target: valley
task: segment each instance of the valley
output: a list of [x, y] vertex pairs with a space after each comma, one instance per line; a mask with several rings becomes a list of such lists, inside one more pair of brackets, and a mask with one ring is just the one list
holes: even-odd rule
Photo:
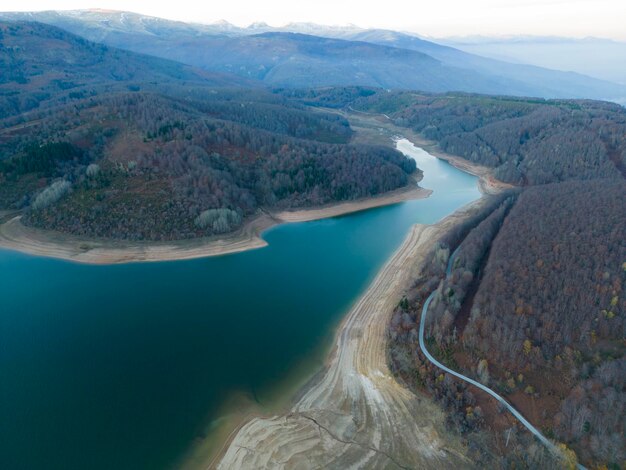
[[[253, 413], [271, 413], [273, 403], [279, 403], [276, 387], [285, 381], [287, 390], [321, 368], [332, 345], [333, 330], [359, 294], [372, 281], [378, 269], [397, 248], [415, 222], [430, 224], [479, 195], [474, 179], [444, 164], [438, 177], [434, 168], [423, 184], [429, 186], [453, 177], [457, 187], [455, 192], [435, 191], [430, 197], [326, 220], [280, 225], [265, 232], [266, 248], [227, 256], [166, 263], [134, 263], [111, 266], [96, 266], [21, 255], [6, 251], [0, 252], [6, 270], [13, 273], [1, 295], [12, 312], [22, 297], [19, 288], [26, 266], [36, 263], [46, 275], [30, 287], [36, 292], [81, 279], [79, 286], [89, 299], [99, 288], [100, 279], [117, 279], [108, 289], [128, 293], [108, 298], [79, 324], [84, 325], [73, 333], [65, 332], [82, 312], [85, 304], [67, 299], [62, 317], [56, 316], [55, 331], [70, 335], [75, 346], [64, 363], [71, 375], [80, 369], [81, 357], [95, 359], [105, 353], [128, 362], [122, 369], [124, 376], [107, 387], [115, 397], [143, 361], [144, 354], [154, 354], [189, 370], [209, 368], [220, 379], [215, 381], [203, 374], [162, 376], [161, 368], [144, 370], [134, 381], [139, 396], [158, 384], [164, 390], [155, 397], [159, 401], [142, 404], [130, 415], [137, 423], [131, 428], [147, 437], [146, 443], [162, 438], [169, 453], [152, 454], [150, 445], [133, 460], [128, 460], [129, 445], [137, 445], [136, 439], [124, 442], [112, 436], [101, 444], [86, 437], [80, 454], [68, 454], [38, 450], [32, 456], [47, 455], [47, 466], [55, 468], [57, 461], [82, 462], [92, 467], [107, 466], [112, 462], [134, 464], [182, 459], [182, 453], [197, 464], [215, 447], [215, 436], [225, 433], [218, 423], [228, 423], [232, 409], [223, 409], [219, 404], [228, 402], [227, 397], [242, 396]], [[95, 406], [88, 403], [79, 407], [62, 399], [56, 403], [77, 427], [69, 426], [56, 439], [59, 452], [66, 448], [61, 443], [83, 428], [81, 416], [100, 427], [106, 418], [102, 410], [119, 408], [104, 394]], [[51, 315], [54, 305], [28, 303], [25, 307], [29, 313], [16, 323], [5, 324], [4, 331], [16, 339], [6, 345], [13, 354], [19, 354], [21, 334], [34, 334], [27, 328], [34, 316]], [[148, 416], [177, 411], [181, 399], [189, 400], [189, 393], [195, 397], [177, 427], [153, 428]], [[130, 356], [125, 352], [134, 343], [133, 334], [127, 336], [117, 327], [121, 315], [125, 324], [140, 326], [145, 320], [154, 326], [142, 333], [142, 346]], [[394, 280], [388, 293], [390, 269], [374, 292], [380, 301], [396, 303], [391, 294], [402, 288], [402, 282]], [[46, 369], [38, 369], [42, 357], [22, 364], [31, 380], [44, 380]], [[137, 303], [146, 301], [134, 295], [138, 291], [161, 291], [149, 309], [137, 309]], [[84, 380], [111, 381], [109, 369], [93, 369]], [[218, 339], [223, 329], [236, 328], [247, 340]], [[247, 301], [232, 302], [237, 288], [254, 293]], [[23, 459], [19, 433], [5, 436]], [[413, 242], [421, 244], [433, 239], [419, 235], [422, 229], [415, 229]], [[72, 384], [60, 374], [56, 386], [66, 390]], [[272, 312], [272, 323], [255, 315], [257, 311]], [[44, 430], [55, 422], [35, 415]], [[124, 334], [114, 345], [105, 340], [112, 334]], [[16, 391], [28, 385], [13, 375]], [[225, 390], [223, 382], [234, 371], [239, 371]], [[117, 443], [120, 453], [110, 453], [110, 439]], [[256, 380], [249, 386], [244, 384], [254, 368]], [[229, 351], [233, 361], [223, 363], [223, 351]], [[243, 315], [247, 327], [230, 325], [230, 319], [238, 324]], [[252, 356], [259, 359], [243, 369], [240, 361], [248, 362]], [[258, 337], [256, 332], [274, 329], [275, 333]], [[196, 450], [185, 451], [192, 440], [198, 446]], [[409, 254], [408, 247], [397, 262], [402, 263]], [[432, 423], [443, 434], [442, 420]], [[5, 397], [13, 404], [19, 397], [10, 395]], [[187, 308], [177, 311], [177, 303], [184, 302]], [[288, 346], [292, 352], [287, 361], [284, 352]], [[321, 289], [327, 293], [323, 298], [314, 294]], [[88, 326], [92, 321], [99, 325], [95, 331]], [[44, 393], [40, 398], [47, 403], [51, 398]], [[208, 290], [209, 297], [193, 294]], [[207, 309], [222, 313], [206, 316]], [[126, 401], [139, 399], [134, 392]], [[241, 409], [242, 401], [236, 401], [235, 410]], [[245, 343], [253, 349], [240, 350]], [[186, 386], [178, 388], [184, 376]], [[15, 413], [22, 408], [16, 403]], [[308, 269], [298, 269], [303, 263]]]
[[[328, 26], [296, 20], [277, 27], [258, 21], [246, 27], [224, 22], [203, 24], [106, 9], [0, 12], [0, 455], [1, 469], [265, 468], [436, 468], [621, 469], [625, 460], [626, 384], [626, 132], [625, 85], [596, 78], [609, 72], [573, 57], [545, 64], [572, 63], [590, 75], [529, 65], [476, 55], [477, 50], [381, 26]], [[467, 38], [469, 42], [513, 46], [519, 39]], [[609, 44], [606, 40], [571, 40], [570, 45]]]

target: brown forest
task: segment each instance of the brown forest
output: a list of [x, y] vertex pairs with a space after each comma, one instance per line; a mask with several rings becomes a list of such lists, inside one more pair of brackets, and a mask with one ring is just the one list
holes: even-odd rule
[[[422, 304], [431, 291], [438, 289], [430, 308], [426, 332], [428, 348], [445, 364], [486, 384], [505, 396], [548, 436], [572, 449], [580, 461], [591, 467], [620, 468], [626, 456], [624, 433], [626, 393], [625, 325], [626, 303], [623, 288], [626, 277], [626, 183], [623, 178], [626, 155], [626, 111], [612, 104], [599, 102], [529, 100], [454, 94], [434, 96], [409, 93], [342, 93], [325, 91], [324, 100], [351, 98], [350, 105], [364, 110], [389, 113], [395, 124], [412, 128], [438, 144], [439, 149], [489, 167], [499, 179], [517, 184], [519, 189], [488, 200], [480, 213], [447, 235], [432, 254], [431, 262], [406, 297], [398, 304], [389, 329], [389, 357], [392, 369], [407, 385], [434, 395], [448, 411], [450, 427], [465, 435], [478, 460], [505, 468], [516, 465], [533, 468], [549, 466], [540, 453], [528, 452], [533, 439], [522, 435], [508, 447], [485, 444], [480, 429], [491, 429], [497, 436], [508, 430], [499, 411], [478, 392], [435, 369], [419, 352], [417, 332]], [[450, 252], [459, 247], [450, 278], [444, 280], [445, 268]]]
[[[581, 461], [589, 465], [618, 465], [626, 456], [623, 437], [626, 396], [625, 327], [626, 302], [623, 287], [626, 276], [626, 183], [620, 179], [568, 182], [531, 187], [507, 198], [487, 215], [467, 235], [451, 234], [432, 255], [432, 263], [417, 281], [411, 295], [399, 304], [390, 326], [390, 359], [393, 368], [408, 385], [429, 390], [451, 411], [450, 424], [457, 431], [471, 435], [474, 430], [485, 426], [485, 412], [476, 402], [476, 393], [446, 376], [428, 363], [418, 350], [417, 331], [422, 303], [433, 288], [438, 291], [431, 305], [426, 331], [428, 347], [447, 365], [488, 385], [504, 395], [549, 436], [573, 449]], [[441, 281], [451, 249], [456, 246], [462, 240], [450, 278]], [[525, 465], [533, 466], [538, 463], [522, 459]]]
[[25, 224], [82, 235], [135, 240], [171, 240], [218, 234], [234, 230], [263, 208], [305, 207], [373, 196], [411, 184], [416, 163], [391, 148], [350, 144], [352, 129], [343, 117], [309, 108], [280, 94], [249, 86], [242, 79], [203, 72], [172, 62], [108, 48], [77, 37], [59, 29], [35, 23], [0, 24], [0, 61], [13, 71], [0, 85], [0, 209], [23, 210]]
[[[410, 128], [437, 143], [441, 150], [494, 169], [494, 175], [502, 181], [522, 185], [535, 185], [572, 179], [617, 178], [626, 174], [626, 109], [614, 103], [584, 100], [547, 100], [448, 93], [444, 95], [431, 95], [406, 92], [384, 93], [378, 92], [357, 99], [350, 104], [356, 109], [389, 114], [397, 125]], [[327, 100], [334, 98], [340, 103], [346, 99], [346, 93], [326, 93]]]
[[[422, 303], [437, 288], [426, 330], [429, 349], [447, 365], [480, 380], [505, 396], [548, 436], [571, 447], [580, 461], [591, 467], [620, 468], [625, 460], [626, 298], [623, 292], [626, 270], [626, 110], [615, 104], [597, 101], [528, 99], [451, 93], [438, 95], [357, 87], [308, 90], [262, 89], [240, 77], [202, 72], [187, 66], [94, 44], [53, 27], [30, 23], [0, 23], [0, 66], [12, 72], [0, 78], [0, 209], [22, 210], [24, 223], [83, 235], [138, 240], [181, 239], [233, 231], [263, 208], [305, 207], [376, 195], [411, 184], [415, 163], [388, 147], [351, 145], [352, 130], [345, 119], [319, 107], [387, 114], [396, 125], [412, 129], [444, 151], [492, 169], [494, 176], [518, 187], [501, 195], [485, 197], [483, 206], [441, 240], [406, 298], [399, 302], [389, 327], [389, 362], [394, 373], [411, 388], [433, 395], [448, 412], [449, 426], [466, 437], [470, 451], [478, 463], [503, 468], [545, 468], [555, 465], [531, 437], [502, 419], [503, 413], [479, 393], [436, 369], [419, 352], [417, 334]], [[444, 280], [446, 263], [458, 246], [451, 276]]]

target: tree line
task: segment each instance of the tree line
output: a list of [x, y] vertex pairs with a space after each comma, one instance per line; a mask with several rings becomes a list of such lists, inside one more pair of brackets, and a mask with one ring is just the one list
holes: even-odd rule
[[[221, 116], [243, 119], [243, 123], [211, 117], [205, 110], [214, 104], [197, 103], [152, 93], [126, 92], [86, 98], [76, 103], [34, 113], [27, 132], [18, 132], [0, 145], [4, 157], [0, 165], [1, 176], [12, 200], [4, 205], [29, 206], [43, 188], [24, 185], [34, 176], [51, 184], [57, 178], [71, 183], [72, 189], [55, 203], [28, 209], [23, 223], [82, 235], [143, 240], [179, 239], [216, 234], [235, 229], [261, 207], [289, 208], [306, 207], [373, 196], [407, 185], [416, 168], [414, 162], [391, 148], [327, 142], [336, 126], [341, 130], [331, 140], [346, 139], [350, 131], [342, 119], [296, 106], [295, 110], [285, 107], [280, 119], [285, 123], [294, 123], [281, 130], [280, 121], [275, 132], [250, 126], [255, 115], [261, 121], [265, 107], [250, 106], [250, 113], [225, 113], [227, 109], [244, 109], [235, 97], [229, 106], [218, 100]], [[196, 224], [195, 220], [206, 210], [234, 211], [238, 215], [209, 224]], [[100, 168], [95, 178], [85, 174], [92, 163]], [[318, 136], [322, 132], [321, 140], [299, 138], [292, 134]], [[272, 113], [282, 113], [279, 106], [271, 105]]]
[[[624, 367], [626, 301], [622, 292], [626, 274], [626, 221], [623, 210], [626, 197], [626, 182], [618, 179], [584, 180], [528, 187], [517, 196], [509, 196], [478, 223], [469, 231], [462, 225], [446, 236], [433, 252], [428, 263], [408, 297], [399, 303], [390, 325], [390, 360], [393, 370], [412, 387], [428, 389], [450, 411], [452, 428], [468, 434], [482, 426], [482, 410], [476, 411], [474, 395], [430, 365], [422, 356], [417, 345], [417, 331], [422, 304], [429, 293], [436, 289], [425, 331], [429, 349], [448, 366], [481, 381], [506, 396], [522, 393], [538, 400], [557, 398], [555, 412], [542, 415], [539, 425], [547, 435], [573, 449], [580, 460], [590, 465], [615, 465], [625, 457], [623, 444], [626, 371]], [[444, 279], [445, 268], [451, 251], [460, 246], [450, 277]]]
[[494, 169], [494, 175], [500, 180], [518, 185], [544, 184], [572, 179], [617, 178], [626, 174], [626, 110], [617, 104], [586, 100], [551, 100], [489, 96], [455, 93], [439, 94], [419, 94], [412, 92], [379, 92], [363, 98], [357, 98], [349, 105], [356, 109], [389, 114], [397, 125], [410, 128], [436, 143], [443, 151]]

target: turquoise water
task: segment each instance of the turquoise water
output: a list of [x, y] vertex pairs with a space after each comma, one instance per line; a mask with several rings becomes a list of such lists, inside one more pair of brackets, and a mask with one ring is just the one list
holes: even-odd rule
[[106, 266], [83, 265], [0, 250], [0, 468], [13, 469], [155, 469], [172, 467], [211, 421], [219, 417], [220, 407], [235, 391], [252, 395], [263, 405], [272, 386], [296, 373], [297, 365], [310, 358], [405, 237], [411, 224], [434, 222], [480, 196], [475, 179], [402, 140], [398, 149], [414, 157], [425, 174], [421, 186], [435, 190], [429, 198], [326, 220], [278, 226], [262, 234], [270, 245], [263, 249], [226, 256], [184, 261]]

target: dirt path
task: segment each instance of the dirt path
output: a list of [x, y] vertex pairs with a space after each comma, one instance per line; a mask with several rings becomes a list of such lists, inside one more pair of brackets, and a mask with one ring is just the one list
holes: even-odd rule
[[417, 397], [393, 378], [387, 366], [386, 351], [386, 328], [393, 309], [412, 280], [438, 237], [468, 213], [469, 206], [431, 226], [415, 225], [402, 245], [381, 271], [368, 289], [353, 307], [340, 327], [335, 349], [329, 360], [325, 373], [302, 395], [289, 412], [278, 416], [254, 418], [240, 428], [217, 463], [210, 464], [221, 469], [242, 468], [452, 468], [470, 468], [473, 463], [464, 456], [465, 449], [459, 439], [445, 432], [443, 411], [429, 399]]

